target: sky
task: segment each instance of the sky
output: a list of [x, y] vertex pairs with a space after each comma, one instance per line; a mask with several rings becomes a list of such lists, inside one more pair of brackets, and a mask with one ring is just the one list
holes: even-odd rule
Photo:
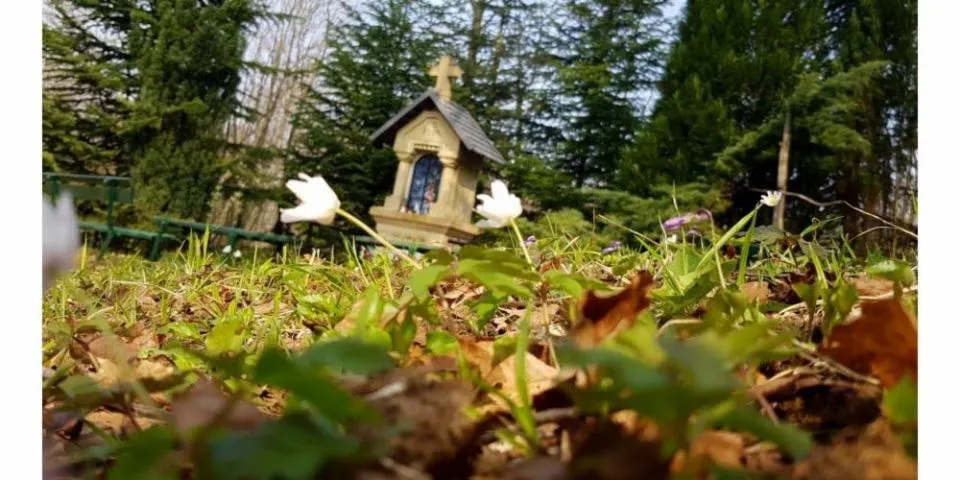
[[673, 19], [680, 15], [682, 13], [682, 9], [686, 3], [686, 0], [669, 0], [664, 12], [668, 18]]

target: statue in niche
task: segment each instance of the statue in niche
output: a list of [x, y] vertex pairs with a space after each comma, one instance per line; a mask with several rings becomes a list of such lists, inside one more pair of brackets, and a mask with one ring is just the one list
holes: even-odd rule
[[424, 155], [415, 164], [410, 185], [410, 189], [405, 206], [407, 212], [423, 215], [428, 214], [432, 204], [436, 202], [443, 166], [436, 155]]

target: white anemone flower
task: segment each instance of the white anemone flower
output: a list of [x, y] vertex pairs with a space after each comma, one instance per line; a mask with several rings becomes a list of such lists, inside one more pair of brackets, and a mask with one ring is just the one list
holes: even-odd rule
[[297, 197], [301, 202], [297, 207], [289, 209], [281, 209], [281, 222], [288, 223], [311, 221], [324, 225], [331, 225], [340, 206], [340, 201], [336, 194], [322, 177], [318, 175], [313, 177], [300, 173], [301, 180], [289, 180], [286, 185]]
[[477, 213], [485, 218], [475, 225], [480, 228], [502, 228], [521, 215], [522, 211], [521, 201], [517, 196], [509, 193], [506, 185], [501, 180], [494, 180], [491, 185], [491, 195], [481, 194], [477, 195], [477, 199], [482, 202], [476, 209]]
[[776, 207], [782, 199], [782, 192], [778, 191], [767, 191], [767, 193], [761, 196], [761, 203], [769, 207]]
[[672, 235], [666, 238], [666, 243], [669, 244], [673, 244], [677, 243], [678, 239], [677, 235], [675, 234]]
[[80, 233], [77, 218], [73, 207], [71, 195], [67, 194], [62, 194], [55, 205], [51, 205], [48, 201], [44, 200], [42, 213], [43, 227], [43, 265], [42, 280], [44, 292], [59, 275], [75, 268], [76, 257], [80, 244]]
[[232, 247], [228, 244], [222, 249], [222, 253], [225, 254], [230, 254], [232, 251]]
[[241, 257], [242, 255], [240, 250], [238, 249], [234, 251], [233, 252], [232, 256], [236, 259], [242, 258]]

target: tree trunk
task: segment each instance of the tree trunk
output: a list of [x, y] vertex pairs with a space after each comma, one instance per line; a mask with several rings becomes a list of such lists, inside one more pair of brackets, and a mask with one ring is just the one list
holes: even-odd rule
[[784, 195], [782, 199], [776, 206], [774, 212], [774, 226], [779, 229], [783, 230], [784, 226], [787, 184], [789, 169], [789, 154], [791, 139], [791, 115], [789, 110], [786, 112], [781, 143], [778, 158], [777, 189]]

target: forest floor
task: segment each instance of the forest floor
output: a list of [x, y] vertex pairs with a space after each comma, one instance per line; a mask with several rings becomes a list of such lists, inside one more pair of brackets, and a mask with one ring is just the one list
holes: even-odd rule
[[515, 244], [499, 248], [467, 247], [456, 255], [428, 254], [417, 268], [386, 256], [331, 260], [308, 255], [268, 258], [248, 248], [241, 259], [229, 258], [199, 239], [153, 263], [133, 254], [81, 259], [81, 267], [48, 290], [44, 304], [44, 457], [46, 478], [151, 478], [560, 479], [775, 478], [835, 480], [916, 479], [916, 401], [917, 343], [915, 263], [875, 256], [858, 259], [846, 245], [822, 245], [812, 239], [762, 237], [749, 230], [754, 248], [746, 259], [741, 237], [727, 234], [713, 242], [648, 244], [641, 252], [625, 248], [604, 256], [588, 239], [542, 239], [529, 246], [530, 265]]

